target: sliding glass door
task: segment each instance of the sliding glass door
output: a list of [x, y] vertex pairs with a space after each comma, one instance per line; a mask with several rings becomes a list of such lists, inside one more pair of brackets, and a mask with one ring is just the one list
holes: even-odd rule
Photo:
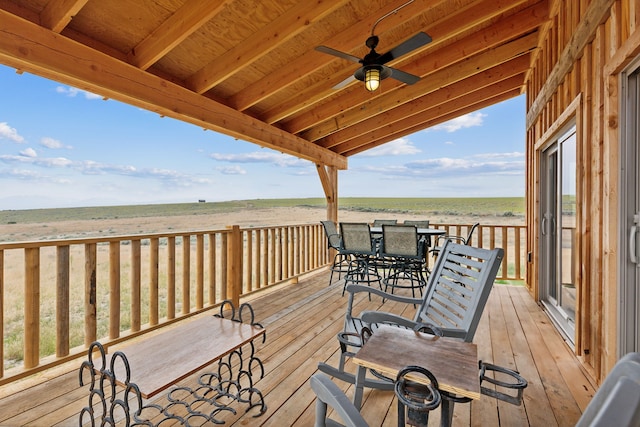
[[540, 299], [551, 316], [570, 342], [574, 344], [575, 336], [576, 282], [575, 277], [576, 197], [576, 133], [574, 125], [561, 133], [559, 137], [542, 152], [540, 177], [541, 177], [540, 246]]
[[640, 58], [630, 68], [628, 73], [623, 73], [621, 97], [622, 122], [621, 127], [621, 196], [620, 259], [619, 308], [619, 356], [632, 352], [640, 352], [640, 198], [640, 124]]

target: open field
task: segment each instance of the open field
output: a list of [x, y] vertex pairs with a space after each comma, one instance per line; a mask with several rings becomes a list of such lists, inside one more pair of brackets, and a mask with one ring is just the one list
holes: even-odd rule
[[[229, 225], [252, 226], [267, 226], [317, 222], [326, 218], [325, 199], [314, 198], [310, 199], [280, 199], [235, 201], [229, 202], [97, 207], [0, 211], [0, 238], [1, 242], [107, 236], [175, 231], [220, 229]], [[441, 198], [435, 199], [419, 198], [340, 198], [339, 221], [371, 221], [375, 218], [428, 219], [433, 223], [469, 224], [475, 222], [494, 225], [524, 225], [524, 198]]]

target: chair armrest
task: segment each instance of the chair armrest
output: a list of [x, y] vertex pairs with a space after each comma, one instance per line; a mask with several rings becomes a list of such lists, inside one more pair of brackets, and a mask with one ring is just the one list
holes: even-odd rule
[[360, 413], [349, 399], [326, 375], [318, 373], [312, 376], [310, 380], [311, 386], [318, 399], [316, 410], [316, 425], [320, 425], [335, 426], [340, 425], [331, 420], [326, 419], [327, 411], [327, 405], [331, 407], [335, 410], [342, 420], [346, 422], [348, 426], [363, 427], [367, 427], [368, 425]]
[[371, 294], [378, 295], [384, 299], [388, 299], [393, 301], [400, 302], [408, 304], [418, 305], [422, 303], [422, 299], [406, 297], [394, 294], [387, 293], [378, 289], [371, 287], [363, 285], [348, 285], [345, 291], [353, 294], [361, 292], [365, 292]]
[[420, 324], [414, 321], [392, 313], [376, 311], [365, 311], [361, 313], [361, 318], [364, 323], [369, 324], [378, 324], [383, 323], [396, 325], [412, 329]]

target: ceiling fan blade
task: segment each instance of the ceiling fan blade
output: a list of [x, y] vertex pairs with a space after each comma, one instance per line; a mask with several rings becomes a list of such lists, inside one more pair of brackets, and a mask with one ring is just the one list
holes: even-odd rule
[[336, 90], [341, 89], [345, 87], [357, 79], [352, 75], [349, 76], [349, 77], [332, 87], [332, 89]]
[[427, 34], [423, 32], [420, 32], [415, 35], [409, 39], [387, 52], [381, 55], [379, 59], [379, 64], [384, 64], [390, 61], [408, 53], [425, 45], [432, 41], [431, 37]]
[[419, 81], [420, 77], [410, 74], [395, 68], [388, 67], [391, 71], [391, 77], [404, 83], [411, 85]]
[[326, 46], [317, 46], [314, 50], [335, 56], [351, 61], [358, 63], [360, 63], [361, 59], [357, 57], [334, 49]]

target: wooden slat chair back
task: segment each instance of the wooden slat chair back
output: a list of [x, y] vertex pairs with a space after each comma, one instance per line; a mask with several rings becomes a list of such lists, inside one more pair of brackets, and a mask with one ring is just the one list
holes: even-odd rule
[[491, 250], [448, 242], [439, 256], [445, 258], [436, 264], [432, 273], [426, 296], [414, 319], [417, 323], [428, 323], [433, 324], [442, 330], [445, 336], [461, 338], [468, 342], [472, 341], [485, 305], [487, 301], [503, 257], [503, 250], [499, 248]]
[[[503, 249], [499, 248], [489, 250], [454, 243], [450, 241], [445, 241], [440, 255], [428, 280], [426, 291], [422, 299], [387, 293], [371, 287], [352, 285], [346, 287], [349, 297], [345, 318], [344, 330], [338, 337], [343, 353], [338, 368], [322, 363], [318, 364], [320, 370], [344, 381], [354, 383], [355, 379], [354, 374], [344, 371], [344, 358], [353, 356], [361, 345], [361, 332], [365, 326], [374, 332], [377, 324], [388, 324], [413, 329], [426, 325], [437, 328], [445, 336], [460, 338], [468, 342], [472, 341], [503, 258]], [[376, 295], [386, 300], [419, 306], [415, 315], [412, 319], [381, 311], [365, 311], [359, 314], [353, 311], [355, 295], [363, 292]], [[388, 381], [365, 380], [365, 387], [388, 388]]]

